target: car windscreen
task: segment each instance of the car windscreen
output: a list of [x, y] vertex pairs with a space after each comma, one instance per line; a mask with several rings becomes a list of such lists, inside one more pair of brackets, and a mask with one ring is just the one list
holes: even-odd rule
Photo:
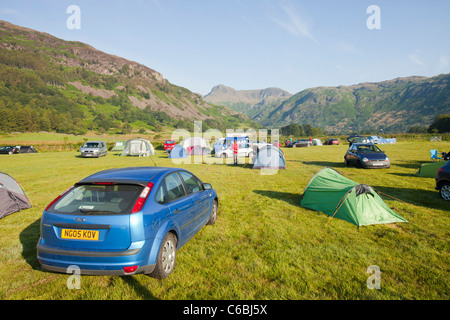
[[174, 144], [174, 141], [170, 140], [165, 141], [166, 144]]
[[99, 147], [98, 143], [85, 143], [84, 148], [97, 148]]
[[90, 184], [86, 185], [80, 185], [76, 186], [56, 203], [49, 211], [57, 213], [74, 214], [89, 214], [93, 215], [100, 214], [127, 214], [131, 212], [137, 200], [143, 189], [143, 186], [127, 184]]
[[380, 153], [382, 152], [377, 146], [373, 145], [369, 145], [365, 146], [358, 146], [358, 152], [361, 153]]

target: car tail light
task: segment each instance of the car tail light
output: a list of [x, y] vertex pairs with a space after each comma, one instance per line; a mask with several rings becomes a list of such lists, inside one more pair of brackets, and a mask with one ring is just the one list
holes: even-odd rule
[[45, 209], [45, 211], [49, 211], [47, 210], [51, 207], [60, 199], [75, 187], [73, 186], [71, 186], [71, 187], [62, 193], [53, 200]]
[[134, 266], [123, 267], [124, 272], [127, 273], [132, 273], [136, 271], [138, 267], [138, 265]]
[[440, 174], [443, 170], [444, 172], [444, 168], [442, 167], [438, 169], [438, 174]]
[[113, 182], [95, 182], [92, 184], [97, 185], [115, 185], [115, 183]]
[[135, 213], [141, 210], [145, 203], [152, 189], [154, 184], [151, 182], [149, 182], [145, 188], [144, 188], [134, 206], [132, 210], [132, 213]]

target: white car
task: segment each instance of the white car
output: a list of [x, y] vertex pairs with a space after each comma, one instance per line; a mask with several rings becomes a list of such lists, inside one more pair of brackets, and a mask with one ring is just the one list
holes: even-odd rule
[[[239, 147], [238, 152], [238, 157], [253, 157], [254, 152], [252, 147], [247, 143], [241, 143], [243, 144], [238, 144]], [[215, 153], [215, 157], [226, 158], [232, 158], [233, 156], [233, 151], [231, 150], [231, 146], [229, 147], [225, 145], [224, 144], [224, 148], [222, 148], [216, 149]]]

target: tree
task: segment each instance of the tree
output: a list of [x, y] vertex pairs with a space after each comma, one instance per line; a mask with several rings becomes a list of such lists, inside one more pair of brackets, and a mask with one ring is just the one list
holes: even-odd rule
[[445, 133], [450, 132], [450, 114], [441, 114], [435, 118], [434, 122], [429, 126], [428, 131], [430, 133]]

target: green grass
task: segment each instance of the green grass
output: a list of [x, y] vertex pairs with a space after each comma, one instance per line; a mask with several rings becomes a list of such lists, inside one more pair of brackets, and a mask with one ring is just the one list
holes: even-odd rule
[[[177, 253], [177, 263], [174, 273], [163, 281], [140, 275], [125, 277], [95, 276], [82, 276], [80, 290], [69, 290], [66, 285], [70, 275], [46, 272], [39, 267], [36, 257], [36, 245], [39, 235], [39, 221], [44, 207], [59, 194], [75, 182], [92, 173], [109, 168], [154, 165], [149, 158], [118, 157], [111, 153], [101, 159], [81, 159], [76, 152], [53, 152], [0, 156], [0, 171], [9, 173], [18, 180], [27, 191], [34, 204], [33, 208], [15, 213], [0, 220], [0, 299], [290, 299], [449, 299], [449, 219], [450, 203], [443, 202], [434, 188], [434, 179], [414, 176], [421, 163], [429, 161], [429, 149], [437, 148], [440, 152], [450, 150], [450, 142], [401, 142], [396, 145], [380, 146], [391, 157], [392, 165], [390, 169], [368, 170], [343, 166], [343, 158], [347, 145], [284, 149], [287, 161], [287, 170], [280, 170], [276, 175], [262, 175], [248, 164], [236, 167], [224, 164], [173, 164], [161, 150], [153, 158], [158, 166], [178, 166], [190, 170], [206, 182], [210, 182], [218, 192], [220, 203], [219, 217], [215, 225], [205, 227]], [[345, 221], [334, 219], [325, 227], [329, 216], [299, 206], [300, 197], [309, 179], [324, 166], [331, 166], [353, 181], [367, 184], [402, 201], [383, 196], [388, 205], [410, 222], [406, 223], [362, 227], [358, 229]], [[367, 267], [377, 265], [381, 270], [381, 290], [367, 289]]]

